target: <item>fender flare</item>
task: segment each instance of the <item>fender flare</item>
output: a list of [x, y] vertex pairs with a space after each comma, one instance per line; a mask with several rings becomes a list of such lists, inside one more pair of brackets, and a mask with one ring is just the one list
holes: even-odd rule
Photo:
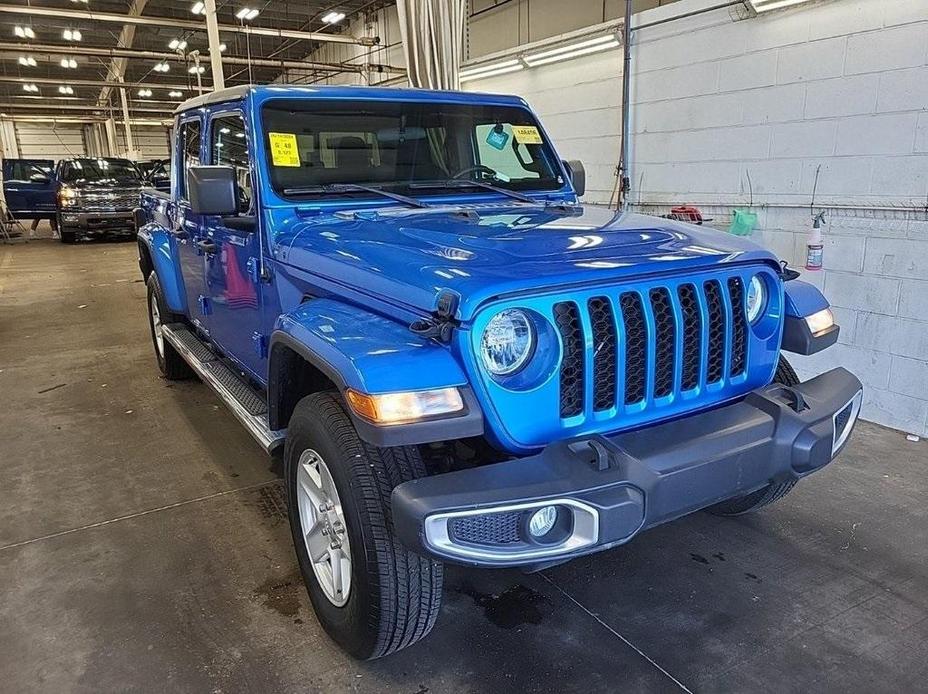
[[836, 323], [823, 331], [813, 334], [805, 318], [829, 308], [830, 304], [819, 289], [810, 283], [799, 280], [790, 280], [784, 284], [785, 307], [784, 328], [781, 350], [803, 355], [810, 355], [826, 349], [836, 343], [840, 332], [840, 326]]
[[269, 341], [268, 388], [269, 423], [272, 428], [283, 428], [286, 413], [281, 411], [282, 389], [287, 388], [287, 371], [281, 361], [282, 347], [293, 351], [331, 381], [341, 393], [348, 388], [370, 394], [458, 387], [465, 405], [464, 412], [450, 416], [391, 426], [376, 425], [359, 417], [347, 408], [361, 438], [371, 444], [382, 447], [450, 440], [482, 435], [484, 430], [482, 410], [463, 370], [447, 347], [414, 335], [407, 327], [387, 318], [332, 299], [311, 299], [278, 319]]
[[173, 240], [169, 232], [156, 224], [150, 223], [139, 228], [138, 235], [139, 244], [146, 247], [153, 270], [157, 275], [164, 297], [169, 309], [174, 313], [187, 314], [186, 292], [174, 261], [172, 249]]

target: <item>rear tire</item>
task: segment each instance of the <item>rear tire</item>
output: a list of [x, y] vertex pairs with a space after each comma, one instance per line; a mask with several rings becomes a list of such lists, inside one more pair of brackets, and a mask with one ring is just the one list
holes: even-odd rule
[[[712, 514], [722, 516], [736, 516], [756, 511], [777, 501], [788, 493], [796, 484], [797, 480], [791, 479], [783, 482], [770, 484], [763, 488], [749, 494], [727, 500], [706, 509]], [[773, 382], [788, 386], [798, 385], [800, 381], [793, 368], [785, 358], [780, 355]]]
[[[427, 474], [417, 447], [376, 448], [360, 439], [337, 393], [325, 392], [308, 395], [298, 403], [289, 422], [284, 461], [290, 523], [299, 566], [319, 623], [334, 641], [359, 660], [379, 658], [414, 644], [430, 632], [437, 618], [442, 597], [443, 565], [409, 550], [393, 536], [391, 512], [391, 491], [399, 484]], [[337, 531], [308, 505], [309, 496], [297, 486], [306, 481], [306, 465], [322, 466], [335, 488], [334, 505], [338, 514]], [[349, 547], [350, 583], [340, 582], [347, 590], [332, 599], [332, 585], [325, 581], [344, 540]], [[326, 526], [324, 545], [332, 540], [333, 554], [315, 544], [317, 561], [311, 560], [308, 547], [313, 543], [303, 535], [321, 522]]]
[[161, 326], [165, 324], [182, 322], [183, 317], [170, 311], [167, 307], [156, 273], [151, 271], [147, 281], [147, 294], [149, 323], [154, 350], [159, 369], [164, 377], [169, 380], [183, 380], [193, 376], [193, 372], [189, 366], [176, 350], [160, 333]]

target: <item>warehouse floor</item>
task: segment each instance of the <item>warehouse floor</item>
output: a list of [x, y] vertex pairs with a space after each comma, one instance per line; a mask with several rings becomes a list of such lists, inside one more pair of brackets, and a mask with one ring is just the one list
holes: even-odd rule
[[928, 664], [928, 443], [909, 443], [901, 433], [862, 422], [841, 461], [805, 482], [783, 502], [761, 514], [734, 520], [697, 514], [646, 534], [627, 546], [538, 574], [448, 570], [443, 612], [432, 637], [395, 657], [372, 663], [353, 662], [331, 645], [314, 620], [295, 565], [279, 481], [266, 457], [205, 387], [197, 382], [170, 384], [158, 378], [150, 343], [134, 243], [88, 243], [71, 247], [45, 240], [0, 247], [0, 681], [6, 691], [202, 691], [286, 690], [383, 692], [558, 691], [923, 691]]

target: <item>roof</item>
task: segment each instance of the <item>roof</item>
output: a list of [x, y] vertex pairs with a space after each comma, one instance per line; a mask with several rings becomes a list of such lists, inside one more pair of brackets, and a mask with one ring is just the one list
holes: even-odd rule
[[252, 92], [260, 100], [272, 97], [297, 98], [301, 97], [392, 100], [413, 100], [443, 102], [469, 102], [473, 103], [492, 102], [517, 105], [525, 105], [524, 101], [521, 97], [510, 95], [427, 89], [345, 85], [309, 86], [278, 84], [266, 85], [241, 85], [214, 91], [186, 100], [175, 109], [175, 114], [210, 105], [240, 99]]

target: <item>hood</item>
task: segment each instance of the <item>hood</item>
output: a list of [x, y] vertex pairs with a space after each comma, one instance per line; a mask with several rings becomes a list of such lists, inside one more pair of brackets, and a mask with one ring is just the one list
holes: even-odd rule
[[67, 187], [87, 192], [103, 190], [106, 191], [139, 190], [142, 186], [141, 181], [130, 179], [76, 179], [76, 180], [62, 183]]
[[299, 211], [274, 210], [269, 220], [278, 261], [420, 310], [434, 310], [438, 293], [448, 289], [460, 295], [458, 318], [469, 321], [480, 304], [498, 296], [522, 292], [537, 293], [563, 285], [609, 283], [636, 276], [676, 272], [722, 264], [758, 262], [776, 263], [776, 256], [747, 240], [713, 229], [640, 214], [622, 214], [602, 207], [578, 206], [557, 209], [531, 205], [483, 205], [450, 208], [402, 209], [391, 208], [301, 217]]

